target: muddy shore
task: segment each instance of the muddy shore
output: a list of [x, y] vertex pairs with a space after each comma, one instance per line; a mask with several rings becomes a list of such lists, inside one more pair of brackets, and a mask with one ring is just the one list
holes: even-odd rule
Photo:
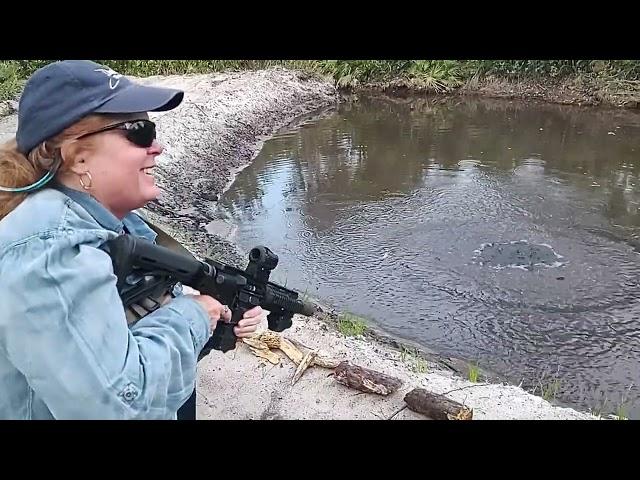
[[[580, 76], [560, 78], [510, 78], [491, 76], [473, 77], [464, 84], [448, 91], [435, 94], [441, 97], [457, 97], [476, 96], [484, 98], [509, 99], [586, 107], [598, 107], [606, 109], [637, 111], [640, 104], [640, 89], [636, 81], [619, 80], [609, 83], [594, 76]], [[399, 78], [386, 82], [374, 82], [359, 86], [353, 93], [361, 91], [380, 92], [398, 96], [435, 93], [426, 91], [424, 86], [411, 80]]]
[[[402, 408], [404, 395], [414, 387], [422, 387], [465, 404], [474, 410], [474, 419], [591, 419], [589, 414], [552, 404], [513, 385], [483, 381], [472, 383], [465, 378], [465, 362], [420, 349], [418, 355], [406, 355], [408, 345], [373, 328], [365, 336], [345, 337], [336, 328], [335, 313], [325, 305], [325, 312], [313, 319], [294, 317], [294, 326], [284, 335], [309, 347], [400, 378], [404, 384], [398, 391], [386, 397], [359, 393], [337, 383], [325, 368], [311, 367], [294, 386], [290, 382], [296, 367], [284, 356], [276, 366], [254, 356], [244, 344], [239, 344], [235, 351], [224, 354], [214, 351], [199, 363], [198, 419], [422, 419], [426, 417]], [[186, 76], [150, 77], [139, 81], [185, 89], [185, 101], [177, 110], [150, 115], [157, 122], [159, 136], [166, 149], [156, 167], [156, 179], [163, 192], [159, 200], [143, 210], [149, 219], [160, 225], [199, 257], [208, 256], [243, 267], [247, 255], [212, 231], [210, 224], [214, 217], [216, 201], [232, 183], [236, 174], [253, 160], [265, 140], [279, 129], [337, 105], [340, 96], [329, 81], [302, 73], [276, 68], [263, 71]], [[15, 131], [15, 114], [0, 119], [0, 141]]]

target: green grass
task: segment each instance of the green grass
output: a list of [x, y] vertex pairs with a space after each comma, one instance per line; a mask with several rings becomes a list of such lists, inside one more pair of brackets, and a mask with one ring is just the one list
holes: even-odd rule
[[603, 417], [607, 411], [612, 413], [607, 414], [607, 418], [612, 418], [616, 420], [629, 420], [627, 405], [627, 401], [623, 397], [615, 409], [607, 409], [608, 400], [605, 395], [604, 400], [598, 405], [589, 409], [591, 414], [597, 417]]
[[[373, 83], [385, 85], [391, 82], [398, 82], [410, 88], [435, 92], [446, 92], [461, 86], [480, 75], [514, 79], [528, 78], [551, 79], [570, 77], [596, 79], [604, 96], [626, 95], [635, 97], [640, 88], [636, 82], [640, 81], [640, 61], [632, 60], [411, 60], [274, 60], [95, 60], [125, 75], [144, 76], [178, 74], [189, 74], [262, 69], [278, 66], [326, 75], [332, 78], [338, 88], [351, 88]], [[14, 98], [19, 92], [26, 78], [38, 68], [46, 64], [50, 60], [31, 60], [27, 61], [0, 61], [0, 99]]]
[[541, 384], [542, 398], [548, 401], [554, 400], [559, 392], [560, 388], [560, 381], [556, 379], [553, 380], [545, 384]]
[[[112, 68], [120, 73], [127, 75], [141, 76], [207, 73], [228, 70], [245, 70], [260, 69], [275, 66], [302, 66], [301, 62], [284, 60], [105, 60], [95, 59], [94, 61]], [[51, 62], [50, 60], [32, 60], [28, 61], [20, 61], [0, 62], [0, 64], [14, 63], [18, 69], [18, 73], [21, 78], [26, 78], [39, 68]], [[309, 68], [314, 67], [310, 63]]]
[[[215, 72], [253, 70], [279, 66], [316, 73], [320, 73], [318, 61], [281, 60], [93, 60], [112, 68], [122, 74], [142, 77], [158, 75], [211, 73]], [[0, 61], [0, 101], [15, 98], [21, 90], [25, 81], [34, 71], [51, 62], [51, 60], [40, 60], [18, 61]]]
[[479, 380], [480, 371], [479, 366], [475, 363], [470, 363], [468, 367], [468, 375], [469, 381], [473, 383], [477, 383]]
[[320, 61], [313, 64], [315, 69], [332, 76], [338, 87], [356, 87], [373, 82], [388, 82], [394, 80], [403, 80], [407, 85], [437, 92], [447, 91], [463, 85], [476, 76], [492, 76], [511, 79], [530, 78], [543, 79], [588, 76], [626, 81], [640, 80], [640, 60], [509, 60], [505, 61], [497, 60], [361, 60], [335, 60], [333, 61]]
[[626, 393], [622, 395], [619, 403], [616, 408], [615, 415], [616, 420], [627, 420], [629, 419], [627, 410], [628, 396], [633, 385], [629, 385]]
[[398, 80], [408, 86], [432, 91], [443, 92], [462, 85], [464, 83], [465, 77], [473, 73], [465, 62], [440, 60], [328, 60], [316, 62], [313, 66], [313, 70], [323, 73], [332, 77], [337, 87], [344, 88], [352, 88], [361, 86], [371, 83], [384, 83]]
[[626, 411], [626, 408], [624, 404], [622, 404], [617, 407], [615, 415], [617, 420], [628, 420], [628, 415]]
[[16, 97], [23, 87], [24, 81], [20, 72], [19, 63], [12, 61], [7, 62], [0, 62], [0, 101], [12, 99]]
[[426, 361], [421, 357], [417, 349], [412, 349], [401, 346], [400, 353], [400, 357], [402, 362], [409, 365], [412, 371], [416, 373], [426, 373], [428, 369]]
[[559, 365], [556, 371], [553, 375], [543, 371], [532, 383], [533, 389], [528, 392], [534, 395], [537, 394], [545, 400], [550, 402], [556, 399], [560, 392], [561, 386], [561, 382], [559, 378], [560, 374], [560, 366]]
[[417, 373], [426, 373], [427, 371], [427, 364], [425, 360], [419, 357], [416, 357], [413, 362], [412, 367], [413, 371]]
[[488, 74], [505, 77], [520, 77], [539, 78], [543, 77], [554, 78], [560, 78], [569, 76], [597, 74], [610, 75], [625, 79], [640, 79], [640, 62], [635, 60], [474, 60], [466, 62], [469, 67], [483, 74]]
[[363, 334], [366, 330], [366, 324], [361, 318], [349, 313], [344, 313], [339, 315], [338, 320], [338, 329], [343, 335], [348, 336], [358, 336]]

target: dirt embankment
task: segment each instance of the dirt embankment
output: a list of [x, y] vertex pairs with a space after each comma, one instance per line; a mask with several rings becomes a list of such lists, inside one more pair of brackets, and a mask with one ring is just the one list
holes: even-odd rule
[[636, 110], [640, 105], [640, 82], [636, 81], [617, 79], [606, 80], [596, 77], [571, 77], [564, 79], [542, 79], [538, 80], [528, 79], [510, 80], [493, 77], [469, 81], [458, 93], [464, 95], [478, 95], [483, 97], [534, 100], [565, 105], [588, 106]]
[[385, 82], [375, 82], [360, 86], [354, 91], [375, 91], [395, 95], [426, 94], [444, 97], [459, 96], [477, 96], [485, 98], [498, 98], [545, 102], [564, 105], [589, 106], [618, 109], [637, 110], [640, 106], [640, 81], [610, 78], [606, 79], [591, 75], [560, 78], [510, 78], [491, 76], [473, 77], [462, 85], [451, 90], [434, 93], [432, 87], [428, 87], [418, 81], [400, 78]]

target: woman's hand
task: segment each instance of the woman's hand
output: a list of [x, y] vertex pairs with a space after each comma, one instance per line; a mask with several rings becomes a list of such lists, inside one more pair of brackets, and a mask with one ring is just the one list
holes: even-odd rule
[[260, 306], [256, 306], [244, 313], [243, 317], [234, 328], [235, 335], [240, 338], [250, 336], [256, 332], [258, 326], [264, 319], [265, 311]]
[[206, 310], [209, 316], [212, 330], [215, 330], [218, 321], [221, 320], [228, 322], [231, 320], [231, 313], [229, 308], [210, 296], [197, 294], [198, 295], [190, 294], [190, 296], [195, 300]]
[[[228, 322], [231, 320], [231, 312], [227, 306], [223, 305], [212, 297], [207, 295], [201, 295], [196, 289], [188, 289], [188, 295], [191, 296], [203, 306], [209, 315], [211, 321], [212, 331], [215, 330], [218, 320], [222, 320]], [[234, 333], [238, 338], [248, 337], [257, 331], [258, 326], [261, 324], [265, 317], [265, 312], [259, 305], [243, 313], [243, 317], [234, 328]]]

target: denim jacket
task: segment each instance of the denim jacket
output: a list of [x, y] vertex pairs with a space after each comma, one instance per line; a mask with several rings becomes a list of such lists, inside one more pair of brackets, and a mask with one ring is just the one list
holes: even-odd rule
[[155, 233], [133, 212], [120, 221], [88, 194], [55, 185], [30, 195], [13, 211], [0, 221], [0, 419], [175, 419], [177, 410], [189, 397], [195, 387], [197, 357], [212, 333], [207, 312], [197, 301], [185, 296], [179, 296], [131, 325], [127, 325], [124, 309], [118, 295], [110, 256], [99, 247], [105, 241], [125, 232], [155, 240]]

